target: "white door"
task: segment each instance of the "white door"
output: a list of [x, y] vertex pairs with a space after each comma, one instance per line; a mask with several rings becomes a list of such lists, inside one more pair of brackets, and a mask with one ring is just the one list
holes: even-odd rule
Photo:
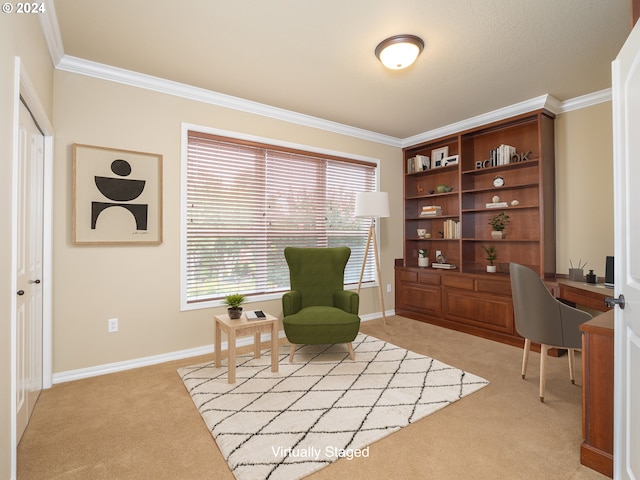
[[614, 478], [619, 479], [640, 479], [640, 384], [640, 190], [637, 183], [640, 178], [640, 22], [633, 30], [612, 66], [614, 153], [615, 281], [615, 293], [617, 300], [624, 300], [624, 304], [618, 304], [615, 310], [614, 411]]
[[43, 385], [42, 335], [43, 331], [43, 291], [42, 287], [43, 269], [43, 200], [44, 178], [44, 137], [25, 105], [21, 101], [19, 117], [19, 162], [18, 185], [18, 214], [16, 335], [17, 359], [16, 411], [17, 441], [21, 438]]

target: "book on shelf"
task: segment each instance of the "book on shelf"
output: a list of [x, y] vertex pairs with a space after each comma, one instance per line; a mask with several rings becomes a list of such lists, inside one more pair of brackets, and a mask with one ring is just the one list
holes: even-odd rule
[[495, 148], [490, 151], [490, 166], [494, 167], [504, 165], [511, 163], [513, 157], [516, 153], [516, 148], [509, 145], [502, 144]]
[[435, 216], [442, 215], [442, 210], [441, 206], [429, 205], [422, 207], [422, 211], [420, 215], [421, 216]]
[[493, 203], [488, 203], [486, 204], [486, 208], [504, 208], [509, 206], [507, 202], [491, 202]]
[[455, 265], [449, 264], [433, 263], [432, 266], [433, 268], [442, 269], [455, 269], [456, 267]]
[[444, 221], [444, 231], [443, 231], [445, 239], [459, 239], [461, 234], [461, 223], [458, 221], [452, 219], [448, 219]]
[[430, 169], [430, 158], [427, 156], [421, 155], [417, 155], [412, 157], [407, 160], [407, 173], [412, 174], [410, 173], [415, 173]]

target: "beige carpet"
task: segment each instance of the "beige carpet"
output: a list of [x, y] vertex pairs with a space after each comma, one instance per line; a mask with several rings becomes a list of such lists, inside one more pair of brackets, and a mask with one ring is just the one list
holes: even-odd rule
[[[363, 322], [361, 331], [483, 377], [491, 382], [487, 387], [371, 445], [369, 458], [342, 459], [308, 477], [312, 480], [343, 478], [393, 479], [497, 479], [602, 480], [607, 478], [579, 464], [579, 446], [582, 440], [581, 417], [580, 356], [577, 355], [577, 385], [570, 384], [566, 358], [549, 358], [545, 404], [538, 401], [538, 354], [532, 352], [528, 380], [520, 379], [521, 349], [400, 317], [391, 317], [386, 333], [379, 321]], [[177, 368], [212, 359], [205, 356], [57, 385], [42, 393], [18, 450], [18, 480], [94, 479], [230, 480], [234, 478], [176, 372]]]
[[360, 333], [353, 342], [355, 359], [351, 360], [345, 345], [306, 345], [298, 348], [293, 362], [289, 362], [289, 347], [281, 346], [279, 350], [279, 372], [271, 372], [269, 353], [256, 360], [251, 353], [238, 357], [236, 382], [229, 385], [225, 364], [217, 369], [212, 361], [178, 369], [179, 374], [237, 480], [298, 480], [342, 458], [368, 457], [370, 444], [455, 402], [487, 385], [486, 380], [428, 357]]

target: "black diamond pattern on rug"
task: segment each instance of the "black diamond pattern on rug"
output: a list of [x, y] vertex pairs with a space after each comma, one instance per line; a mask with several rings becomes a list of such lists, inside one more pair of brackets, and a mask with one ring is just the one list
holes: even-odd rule
[[350, 360], [345, 345], [310, 345], [298, 348], [292, 364], [288, 362], [289, 346], [282, 346], [279, 351], [279, 373], [271, 372], [269, 350], [256, 360], [251, 354], [237, 357], [236, 384], [228, 384], [226, 363], [216, 369], [213, 361], [179, 369], [179, 374], [235, 477], [239, 480], [277, 479], [286, 480], [300, 479], [326, 466], [340, 458], [368, 454], [368, 445], [486, 386], [489, 381], [423, 355], [418, 354], [370, 336], [359, 334], [353, 344], [356, 360]]

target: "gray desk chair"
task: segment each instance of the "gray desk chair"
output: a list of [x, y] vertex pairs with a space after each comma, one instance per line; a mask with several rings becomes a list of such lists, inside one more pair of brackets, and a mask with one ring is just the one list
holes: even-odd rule
[[574, 349], [582, 347], [582, 340], [579, 325], [590, 319], [592, 315], [564, 304], [553, 297], [537, 273], [527, 267], [514, 263], [509, 264], [516, 330], [525, 340], [522, 368], [522, 376], [524, 380], [526, 371], [531, 342], [539, 343], [541, 347], [540, 358], [540, 401], [544, 402], [545, 384], [545, 371], [548, 349], [554, 347], [568, 349], [570, 377], [575, 384], [574, 367]]

